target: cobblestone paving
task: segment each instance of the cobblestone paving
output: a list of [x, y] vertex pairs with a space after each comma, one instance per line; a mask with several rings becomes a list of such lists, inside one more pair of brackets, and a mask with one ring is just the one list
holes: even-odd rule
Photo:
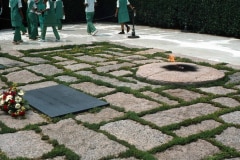
[[[0, 110], [0, 159], [4, 160], [21, 158], [28, 160], [73, 160], [77, 159], [90, 160], [156, 160], [240, 160], [240, 154], [240, 71], [220, 63], [219, 70], [223, 70], [227, 77], [210, 83], [195, 85], [157, 84], [150, 81], [137, 77], [136, 73], [139, 67], [146, 64], [166, 62], [168, 53], [162, 50], [156, 49], [127, 48], [120, 45], [103, 43], [88, 44], [65, 48], [60, 47], [55, 50], [47, 51], [23, 51], [13, 58], [13, 54], [1, 57], [0, 62], [6, 68], [0, 69], [0, 90], [2, 91], [8, 88], [9, 82], [18, 83], [20, 88], [26, 91], [56, 85], [61, 83], [108, 102], [111, 105], [52, 119], [41, 113], [33, 108], [28, 111], [24, 119], [13, 118]], [[218, 69], [218, 65], [212, 65], [213, 69]]]

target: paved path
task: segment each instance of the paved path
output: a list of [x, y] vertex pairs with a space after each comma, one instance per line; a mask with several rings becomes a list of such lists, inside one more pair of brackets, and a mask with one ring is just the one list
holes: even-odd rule
[[[134, 45], [142, 47], [155, 48], [162, 49], [167, 51], [171, 51], [175, 54], [181, 54], [187, 56], [195, 57], [218, 62], [223, 62], [235, 65], [240, 65], [240, 41], [239, 39], [224, 37], [201, 34], [189, 33], [185, 33], [178, 30], [162, 29], [152, 27], [140, 26], [136, 26], [136, 35], [141, 37], [138, 39], [133, 39], [127, 38], [131, 33], [127, 35], [118, 35], [119, 29], [120, 31], [120, 26], [115, 24], [95, 24], [99, 31], [97, 35], [93, 37], [86, 34], [86, 25], [82, 24], [78, 25], [70, 25], [64, 26], [63, 30], [59, 32], [61, 37], [61, 42], [56, 44], [54, 43], [49, 43], [29, 42], [27, 38], [24, 38], [25, 44], [20, 46], [15, 46], [14, 49], [19, 49], [23, 48], [26, 49], [34, 47], [35, 48], [39, 48], [51, 46], [57, 46], [65, 44], [79, 44], [90, 43], [94, 41], [107, 41], [121, 43], [128, 45]], [[6, 47], [7, 50], [12, 48], [11, 42], [12, 40], [12, 31], [8, 31], [0, 30], [0, 38], [1, 44], [5, 44], [2, 47], [3, 51]], [[52, 33], [51, 28], [49, 28], [46, 36], [48, 41], [51, 42], [55, 40]]]
[[[240, 160], [240, 70], [233, 59], [229, 65], [220, 64], [216, 69], [227, 74], [228, 79], [220, 81], [223, 83], [210, 83], [194, 87], [157, 84], [137, 77], [136, 73], [140, 67], [148, 64], [167, 63], [168, 50], [179, 49], [172, 52], [177, 56], [186, 57], [195, 62], [208, 62], [213, 65], [218, 63], [211, 58], [199, 59], [193, 52], [202, 52], [210, 54], [213, 50], [226, 54], [231, 52], [239, 60], [239, 55], [237, 45], [240, 41], [236, 39], [186, 33], [169, 30], [164, 30], [141, 26], [136, 32], [141, 38], [136, 40], [127, 38], [126, 35], [118, 35], [119, 25], [96, 24], [99, 31], [98, 36], [90, 36], [85, 33], [85, 25], [67, 25], [60, 33], [62, 38], [61, 42], [54, 42], [54, 38], [51, 32], [47, 32], [47, 42], [29, 41], [25, 36], [23, 44], [15, 46], [11, 45], [12, 31], [0, 32], [0, 43], [1, 49], [0, 64], [7, 68], [1, 70], [0, 90], [7, 86], [6, 80], [20, 84], [25, 91], [56, 85], [62, 83], [108, 102], [110, 106], [104, 107], [91, 111], [87, 111], [51, 121], [48, 117], [34, 110], [27, 111], [26, 119], [14, 119], [0, 111], [0, 159], [22, 157], [30, 159], [71, 160], [75, 159], [92, 160], [104, 159], [109, 160], [133, 160], [144, 159], [149, 160], [153, 159], [166, 160], [190, 160], [213, 159]], [[72, 44], [87, 44], [77, 47], [70, 47], [48, 51], [20, 52], [16, 50], [40, 49]], [[202, 43], [211, 45], [193, 48], [189, 46], [182, 46], [183, 40], [200, 43], [200, 38]], [[117, 45], [111, 45], [100, 43], [92, 45], [92, 42], [100, 42], [102, 41], [113, 42]], [[212, 46], [222, 46], [225, 50], [217, 49]], [[217, 58], [218, 61], [226, 62], [224, 58]], [[170, 39], [175, 40], [173, 45], [169, 43]], [[205, 40], [205, 36], [213, 38]], [[152, 39], [163, 36], [157, 40]], [[187, 75], [190, 72], [182, 72]], [[205, 77], [210, 77], [211, 73]]]

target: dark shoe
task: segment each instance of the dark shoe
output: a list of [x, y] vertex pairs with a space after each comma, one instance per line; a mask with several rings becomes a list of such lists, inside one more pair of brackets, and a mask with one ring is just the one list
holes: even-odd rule
[[127, 30], [127, 34], [130, 30], [130, 27], [128, 25]]
[[126, 32], [122, 31], [117, 34], [126, 34], [124, 33]]
[[29, 39], [34, 41], [38, 39], [36, 38], [29, 38]]
[[15, 45], [21, 44], [19, 42], [15, 41], [11, 42]]

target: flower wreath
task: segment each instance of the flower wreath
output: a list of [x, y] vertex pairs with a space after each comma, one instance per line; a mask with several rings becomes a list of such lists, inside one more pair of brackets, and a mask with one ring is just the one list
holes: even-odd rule
[[8, 91], [3, 91], [3, 92], [0, 96], [0, 109], [13, 117], [24, 116], [26, 111], [29, 107], [26, 100], [23, 99], [24, 94], [25, 94], [23, 90], [21, 89], [19, 89], [15, 86], [11, 87], [10, 87]]

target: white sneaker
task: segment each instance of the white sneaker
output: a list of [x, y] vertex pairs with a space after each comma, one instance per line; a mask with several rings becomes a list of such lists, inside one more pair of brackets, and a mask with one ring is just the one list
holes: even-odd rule
[[92, 36], [97, 35], [95, 34], [99, 31], [98, 30], [94, 30], [96, 31], [92, 32]]
[[41, 39], [37, 41], [41, 42], [45, 42], [45, 40]]

